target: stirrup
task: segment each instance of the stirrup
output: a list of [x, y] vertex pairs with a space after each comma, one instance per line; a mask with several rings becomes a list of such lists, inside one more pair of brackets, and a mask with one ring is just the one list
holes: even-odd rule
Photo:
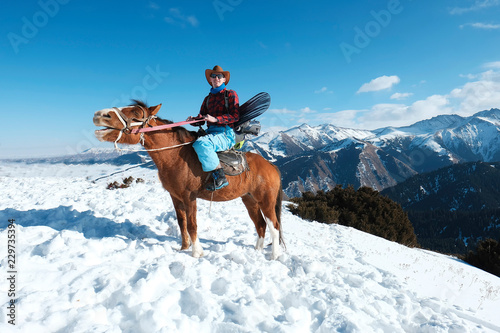
[[222, 168], [212, 171], [211, 177], [212, 181], [205, 187], [209, 191], [214, 191], [225, 187], [229, 185], [229, 184], [225, 176], [224, 172]]

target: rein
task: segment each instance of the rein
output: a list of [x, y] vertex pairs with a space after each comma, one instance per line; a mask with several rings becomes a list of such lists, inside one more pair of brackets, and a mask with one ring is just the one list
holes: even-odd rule
[[[141, 151], [143, 150], [127, 149], [120, 149], [117, 144], [120, 139], [125, 131], [129, 131], [130, 134], [134, 134], [141, 133], [141, 144], [144, 145], [144, 133], [146, 132], [157, 131], [170, 128], [177, 127], [187, 124], [190, 124], [201, 121], [199, 120], [183, 121], [175, 123], [168, 124], [155, 126], [150, 125], [149, 121], [157, 117], [153, 115], [146, 117], [145, 118], [146, 112], [142, 106], [138, 105], [138, 106], [143, 112], [143, 118], [135, 118], [129, 119], [120, 109], [115, 107], [110, 111], [115, 113], [120, 122], [122, 123], [123, 127], [120, 131], [118, 136], [114, 143], [115, 149], [119, 151], [123, 150], [130, 151]], [[193, 143], [195, 141], [192, 141], [166, 147], [151, 149], [145, 149], [145, 151], [159, 151], [163, 150], [176, 148]], [[131, 126], [143, 126], [140, 128], [136, 128], [132, 129]], [[146, 125], [151, 127], [145, 127]]]
[[182, 126], [184, 125], [191, 124], [196, 122], [200, 122], [200, 120], [194, 120], [190, 121], [183, 121], [170, 124], [161, 125], [148, 127], [138, 128], [132, 129], [130, 133], [132, 134], [149, 132], [162, 130], [165, 129]]

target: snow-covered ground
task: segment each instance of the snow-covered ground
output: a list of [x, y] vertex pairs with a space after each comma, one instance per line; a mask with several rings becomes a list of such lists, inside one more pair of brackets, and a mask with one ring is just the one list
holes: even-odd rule
[[[161, 187], [154, 170], [138, 168], [93, 182], [92, 180], [131, 166], [42, 164], [0, 162], [0, 332], [9, 332], [332, 332], [500, 332], [500, 279], [453, 258], [419, 249], [411, 249], [347, 227], [305, 221], [291, 214], [284, 205], [282, 220], [288, 250], [276, 261], [270, 261], [270, 246], [262, 252], [255, 252], [256, 232], [240, 200], [222, 203], [198, 202], [198, 229], [205, 256], [199, 259], [192, 258], [189, 251], [180, 251], [179, 231], [170, 197]], [[16, 239], [16, 326], [8, 325], [9, 283], [7, 247], [9, 219], [15, 219]], [[135, 183], [128, 189], [106, 190], [106, 184], [127, 176], [145, 178], [145, 183]]]

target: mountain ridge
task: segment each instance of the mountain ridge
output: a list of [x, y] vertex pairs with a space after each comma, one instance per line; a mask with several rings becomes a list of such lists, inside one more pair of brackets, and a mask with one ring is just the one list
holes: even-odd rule
[[[369, 131], [337, 127], [332, 124], [323, 124], [316, 126], [304, 124], [280, 132], [266, 133], [254, 139], [249, 140], [245, 149], [256, 151], [275, 163], [280, 169], [284, 168], [287, 175], [294, 174], [298, 177], [285, 177], [284, 186], [285, 193], [290, 197], [299, 196], [305, 191], [329, 190], [337, 184], [359, 186], [369, 186], [377, 190], [382, 190], [416, 174], [435, 170], [453, 164], [477, 161], [493, 162], [500, 161], [500, 109], [491, 109], [478, 112], [471, 116], [465, 117], [457, 115], [441, 115], [403, 127], [387, 127]], [[323, 164], [333, 163], [344, 164], [347, 169], [343, 171], [344, 176], [337, 175], [333, 172], [320, 181], [324, 168]], [[292, 171], [289, 161], [299, 157], [302, 163], [297, 163]], [[304, 160], [305, 155], [317, 157]], [[358, 162], [353, 164], [353, 158]], [[342, 159], [348, 157], [346, 161]]]
[[500, 238], [500, 162], [470, 162], [448, 166], [431, 172], [416, 175], [392, 187], [383, 190], [381, 194], [400, 204], [407, 214], [414, 227], [419, 243], [423, 246], [432, 250], [447, 253], [456, 253], [464, 255], [470, 250], [474, 248], [478, 241], [491, 238], [496, 240]]

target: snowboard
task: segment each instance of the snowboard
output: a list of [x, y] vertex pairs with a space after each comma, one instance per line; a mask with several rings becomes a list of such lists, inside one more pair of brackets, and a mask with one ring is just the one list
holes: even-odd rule
[[239, 107], [239, 120], [235, 123], [235, 127], [236, 127], [252, 119], [263, 114], [268, 109], [270, 105], [271, 99], [269, 94], [265, 92], [261, 92], [250, 99]]

